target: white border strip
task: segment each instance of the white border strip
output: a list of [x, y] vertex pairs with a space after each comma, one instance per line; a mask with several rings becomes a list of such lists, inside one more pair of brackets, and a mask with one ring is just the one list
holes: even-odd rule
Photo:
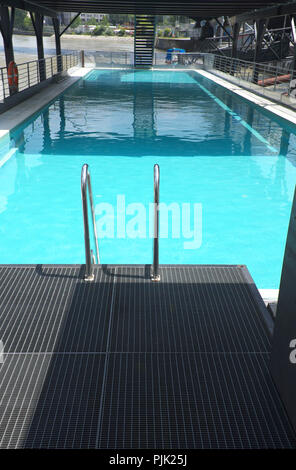
[[36, 113], [40, 111], [52, 101], [56, 99], [58, 96], [84, 76], [92, 69], [90, 68], [80, 68], [73, 69], [69, 74], [68, 72], [69, 78], [58, 83], [52, 83], [35, 94], [0, 115], [0, 139], [6, 136], [16, 127], [32, 117]]
[[10, 149], [0, 161], [0, 168], [12, 157], [15, 155], [18, 149], [17, 148], [14, 148]]
[[278, 116], [295, 124], [296, 124], [296, 112], [284, 106], [277, 104], [266, 98], [261, 97], [253, 93], [225, 80], [224, 79], [204, 70], [199, 70], [195, 69], [196, 73], [216, 83], [238, 95], [243, 98], [246, 99]]

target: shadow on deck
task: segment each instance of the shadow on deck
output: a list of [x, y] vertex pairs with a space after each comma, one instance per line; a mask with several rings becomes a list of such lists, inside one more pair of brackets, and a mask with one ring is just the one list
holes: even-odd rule
[[95, 283], [85, 283], [82, 278], [84, 268], [79, 265], [4, 266], [0, 267], [1, 290], [0, 299], [0, 334], [5, 350], [4, 364], [0, 364], [0, 393], [2, 398], [0, 420], [0, 448], [143, 448], [290, 448], [296, 446], [295, 436], [269, 371], [272, 321], [245, 267], [241, 266], [161, 266], [161, 283], [152, 283], [149, 279], [149, 267], [139, 265], [95, 266]]

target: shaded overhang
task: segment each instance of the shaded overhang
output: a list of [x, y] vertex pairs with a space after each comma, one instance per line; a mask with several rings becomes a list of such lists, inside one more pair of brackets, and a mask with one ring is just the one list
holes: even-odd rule
[[223, 16], [236, 16], [244, 14], [251, 11], [268, 7], [278, 7], [283, 4], [287, 3], [296, 5], [296, 2], [287, 1], [253, 0], [183, 0], [42, 0], [36, 1], [8, 0], [5, 2], [0, 1], [0, 5], [12, 6], [33, 11], [38, 7], [41, 13], [48, 16], [54, 16], [58, 12], [78, 12], [101, 13], [143, 14], [162, 15], [179, 15], [202, 19], [203, 18], [211, 18]]

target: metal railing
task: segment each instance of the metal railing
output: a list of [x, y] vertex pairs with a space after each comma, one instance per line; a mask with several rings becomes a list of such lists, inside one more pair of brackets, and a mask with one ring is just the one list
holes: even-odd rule
[[[80, 52], [78, 51], [69, 54], [64, 54], [45, 58], [41, 60], [36, 60], [17, 64], [18, 72], [18, 90], [19, 92], [38, 84], [45, 79], [51, 78], [58, 74], [78, 65], [80, 61]], [[0, 67], [0, 100], [3, 100], [11, 95], [8, 80], [7, 67]]]
[[204, 54], [204, 69], [212, 71], [217, 75], [226, 76], [228, 81], [232, 81], [241, 85], [248, 84], [248, 88], [252, 89], [258, 93], [275, 99], [279, 99], [282, 101], [287, 98], [296, 96], [296, 70], [293, 70], [293, 60], [288, 58], [277, 64], [272, 63], [259, 63], [241, 60], [216, 54]]
[[[82, 168], [81, 175], [81, 192], [83, 213], [84, 231], [85, 250], [86, 262], [85, 277], [85, 281], [93, 281], [94, 279], [93, 265], [100, 262], [99, 254], [98, 241], [93, 200], [90, 175], [87, 164], [84, 164]], [[93, 231], [95, 242], [96, 258], [90, 246], [90, 235], [88, 217], [88, 209], [87, 190], [88, 188], [89, 199], [92, 217]]]
[[196, 52], [186, 53], [171, 53], [171, 59], [167, 60], [167, 52], [155, 52], [154, 57], [153, 66], [170, 66], [168, 65], [176, 66], [187, 67], [199, 65], [203, 65], [203, 56], [204, 54]]
[[154, 168], [154, 228], [153, 251], [153, 262], [151, 272], [151, 281], [160, 281], [159, 264], [159, 194], [160, 174], [159, 165], [155, 163]]
[[[85, 65], [87, 67], [91, 66], [104, 67], [134, 67], [134, 52], [120, 51], [115, 52], [107, 51], [84, 51]], [[169, 65], [186, 67], [187, 66], [192, 66], [203, 63], [203, 54], [197, 53], [193, 53], [173, 54], [170, 64], [167, 63], [166, 58], [167, 52], [154, 52], [153, 66], [165, 66]]]
[[118, 51], [114, 52], [108, 51], [89, 51], [85, 50], [84, 53], [85, 63], [86, 67], [89, 66], [109, 66], [107, 67], [114, 66], [133, 66], [134, 60], [134, 53], [127, 51]]

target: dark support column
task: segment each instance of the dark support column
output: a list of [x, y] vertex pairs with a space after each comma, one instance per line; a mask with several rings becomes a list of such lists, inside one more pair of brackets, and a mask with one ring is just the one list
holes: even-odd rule
[[296, 271], [296, 190], [292, 207], [284, 257], [281, 278], [278, 302], [277, 306], [274, 330], [272, 341], [271, 368], [273, 378], [284, 404], [289, 417], [296, 431], [296, 402], [295, 398], [296, 382], [296, 293], [295, 285]]
[[62, 70], [62, 66], [61, 49], [60, 30], [60, 28], [59, 19], [55, 18], [52, 18], [53, 25], [55, 34], [56, 52], [57, 60], [57, 68], [58, 72], [61, 72]]
[[295, 78], [296, 64], [296, 25], [295, 16], [294, 14], [291, 18], [291, 26], [293, 41], [293, 48], [294, 46], [293, 55], [293, 61], [292, 65], [293, 73], [293, 77], [290, 78]]
[[239, 34], [240, 28], [240, 23], [235, 23], [233, 27], [232, 44], [232, 58], [236, 58], [237, 56], [237, 46]]
[[[236, 59], [237, 57], [237, 46], [240, 28], [240, 23], [235, 23], [233, 27], [232, 44], [232, 53], [231, 57], [232, 59]], [[236, 69], [235, 64], [235, 62], [237, 61], [233, 60], [231, 62], [231, 69], [230, 71], [231, 75], [234, 75]]]
[[[5, 55], [6, 63], [6, 67], [8, 68], [9, 63], [14, 60], [14, 54], [12, 38], [13, 33], [14, 19], [15, 9], [13, 8], [9, 11], [8, 7], [0, 6], [0, 29], [2, 34], [4, 46]], [[10, 94], [14, 94], [18, 91], [14, 88], [10, 88]]]
[[[231, 35], [227, 30], [225, 27], [225, 25], [221, 23], [219, 19], [217, 18], [215, 18], [216, 21], [220, 27], [226, 34], [231, 40], [233, 39]], [[221, 34], [222, 36], [222, 32], [221, 30]]]
[[35, 32], [36, 36], [37, 44], [37, 50], [39, 63], [39, 67], [40, 81], [42, 81], [46, 79], [45, 61], [44, 57], [43, 36], [43, 24], [44, 16], [39, 13], [36, 13], [30, 12], [30, 14]]
[[256, 34], [255, 32], [256, 38], [255, 50], [254, 55], [254, 66], [253, 77], [252, 81], [257, 84], [258, 80], [258, 76], [259, 72], [258, 67], [256, 64], [258, 61], [258, 57], [261, 51], [263, 38], [266, 29], [267, 21], [269, 21], [263, 18], [258, 21], [256, 21], [255, 28]]

